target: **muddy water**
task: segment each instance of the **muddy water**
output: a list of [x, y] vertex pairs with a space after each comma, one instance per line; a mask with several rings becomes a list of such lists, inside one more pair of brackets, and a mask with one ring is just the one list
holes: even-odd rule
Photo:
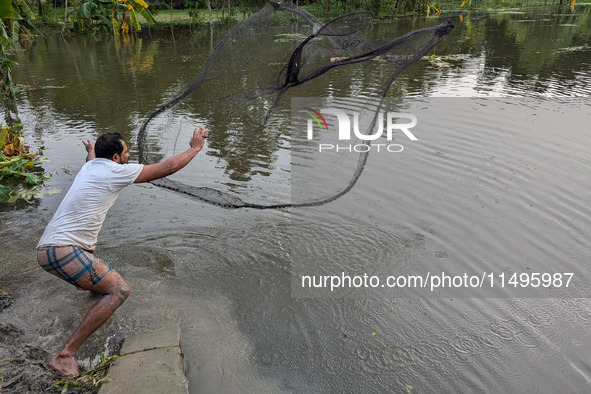
[[[307, 242], [304, 255], [319, 264], [328, 261], [327, 250], [344, 249], [351, 274], [440, 264], [451, 272], [502, 272], [524, 266], [540, 271], [571, 269], [584, 272], [590, 256], [585, 238], [591, 229], [589, 205], [589, 136], [577, 117], [560, 134], [513, 131], [493, 126], [498, 118], [498, 105], [484, 99], [467, 111], [473, 100], [449, 102], [452, 110], [438, 116], [442, 122], [463, 124], [456, 130], [422, 134], [420, 146], [406, 145], [405, 156], [373, 155], [356, 189], [335, 203], [308, 210], [278, 211], [228, 210], [191, 200], [150, 185], [135, 185], [124, 190], [109, 214], [99, 238], [98, 255], [126, 277], [132, 288], [132, 296], [80, 351], [80, 359], [92, 360], [105, 344], [111, 346], [120, 336], [180, 324], [192, 392], [352, 391], [361, 392], [420, 390], [424, 392], [502, 391], [587, 392], [591, 386], [591, 363], [589, 356], [591, 305], [584, 290], [553, 297], [517, 298], [509, 289], [490, 299], [475, 291], [459, 298], [416, 291], [402, 296], [378, 293], [340, 298], [292, 298], [291, 259], [302, 255], [299, 242]], [[46, 145], [47, 170], [54, 173], [49, 185], [66, 190], [86, 157], [80, 140], [116, 130], [132, 143], [144, 116], [196, 76], [210, 49], [209, 30], [172, 39], [154, 34], [126, 42], [105, 38], [39, 38], [19, 56], [13, 79], [29, 87], [19, 94], [19, 116], [34, 146]], [[591, 92], [590, 8], [582, 7], [570, 16], [551, 9], [454, 15], [455, 31], [435, 52], [437, 60], [420, 62], [404, 73], [391, 90], [392, 97], [507, 97], [536, 100], [566, 96], [587, 98]], [[40, 271], [33, 257], [36, 243], [64, 192], [37, 201], [2, 207], [0, 235], [2, 281], [17, 295], [12, 306], [1, 314], [4, 322], [17, 324], [25, 330], [16, 340], [54, 353], [95, 298]], [[194, 161], [205, 182], [244, 191], [281, 180], [259, 174], [288, 170], [286, 136], [269, 136], [267, 155], [256, 162], [243, 144], [230, 151], [210, 146]], [[377, 23], [373, 34], [386, 37], [438, 22], [430, 19]], [[174, 124], [174, 137], [191, 122], [208, 122], [193, 105], [187, 105], [174, 112], [185, 124]], [[371, 78], [356, 80], [354, 75], [336, 76], [350, 82], [349, 96], [371, 88]], [[568, 102], [564, 110], [590, 115], [587, 101]], [[163, 156], [171, 154], [169, 141], [160, 141]], [[234, 137], [219, 131], [226, 143]]]

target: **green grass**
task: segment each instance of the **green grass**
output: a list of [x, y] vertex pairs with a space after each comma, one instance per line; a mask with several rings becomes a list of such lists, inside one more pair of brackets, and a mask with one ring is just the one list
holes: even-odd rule
[[[153, 14], [157, 24], [169, 24], [172, 19], [173, 24], [187, 24], [190, 22], [194, 23], [189, 15], [188, 10], [172, 10], [172, 17], [170, 10], [159, 10]], [[207, 11], [204, 12], [207, 13]]]

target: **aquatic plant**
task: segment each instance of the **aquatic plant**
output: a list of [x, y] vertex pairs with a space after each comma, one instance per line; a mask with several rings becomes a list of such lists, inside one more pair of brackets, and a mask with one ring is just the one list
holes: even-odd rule
[[46, 180], [51, 177], [38, 167], [38, 166], [48, 160], [41, 155], [43, 151], [43, 147], [39, 148], [39, 152], [30, 152], [24, 141], [21, 124], [3, 128], [0, 124], [0, 183], [0, 202], [14, 202], [19, 199], [23, 199], [27, 201], [40, 197], [44, 194], [50, 194], [56, 192], [43, 189], [39, 187]]
[[46, 391], [53, 392], [67, 393], [73, 390], [77, 393], [93, 393], [97, 391], [103, 383], [112, 381], [107, 374], [109, 369], [114, 362], [125, 356], [158, 349], [162, 349], [176, 347], [176, 345], [172, 346], [158, 346], [127, 352], [120, 355], [115, 355], [107, 358], [104, 349], [100, 355], [100, 363], [95, 367], [76, 376], [70, 377], [66, 377], [48, 387]]
[[109, 358], [105, 358], [105, 351], [103, 350], [100, 355], [101, 362], [96, 367], [85, 372], [77, 376], [64, 378], [47, 388], [47, 391], [66, 393], [73, 389], [77, 392], [91, 393], [96, 392], [102, 383], [111, 381], [107, 374], [108, 370], [115, 360], [119, 359], [121, 357], [115, 355]]

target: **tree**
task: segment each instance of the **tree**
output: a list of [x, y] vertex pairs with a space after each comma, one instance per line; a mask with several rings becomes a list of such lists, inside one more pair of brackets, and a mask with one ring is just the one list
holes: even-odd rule
[[22, 0], [5, 0], [0, 2], [0, 88], [4, 101], [8, 105], [13, 104], [14, 96], [14, 92], [11, 73], [12, 67], [19, 64], [8, 57], [8, 53], [11, 48], [17, 45], [20, 35], [30, 35], [30, 29], [34, 29], [34, 25], [32, 21], [35, 17], [27, 4]]
[[[141, 30], [141, 27], [137, 18], [138, 13], [144, 17], [148, 23], [153, 24], [155, 23], [155, 19], [148, 9], [148, 4], [143, 0], [113, 0], [113, 6], [112, 14], [113, 32], [115, 34], [126, 34], [130, 31], [136, 30], [137, 31]], [[123, 12], [119, 16], [119, 11]]]
[[82, 32], [90, 30], [96, 31], [102, 27], [116, 35], [126, 34], [132, 31], [139, 31], [141, 28], [137, 14], [142, 15], [149, 24], [155, 24], [154, 18], [148, 9], [148, 4], [143, 0], [84, 0], [71, 14], [67, 13], [68, 18], [73, 23], [75, 31]]

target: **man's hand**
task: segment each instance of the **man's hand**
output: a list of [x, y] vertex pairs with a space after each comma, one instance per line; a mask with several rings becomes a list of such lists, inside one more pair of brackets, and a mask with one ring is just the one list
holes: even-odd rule
[[208, 131], [202, 126], [195, 129], [190, 139], [189, 144], [192, 148], [197, 149], [197, 151], [200, 151], [204, 145], [205, 139], [206, 138], [207, 138]]
[[86, 161], [88, 162], [89, 161], [94, 159], [95, 157], [95, 155], [94, 146], [90, 140], [91, 139], [87, 139], [87, 141], [82, 140], [82, 142], [86, 149], [87, 153]]

